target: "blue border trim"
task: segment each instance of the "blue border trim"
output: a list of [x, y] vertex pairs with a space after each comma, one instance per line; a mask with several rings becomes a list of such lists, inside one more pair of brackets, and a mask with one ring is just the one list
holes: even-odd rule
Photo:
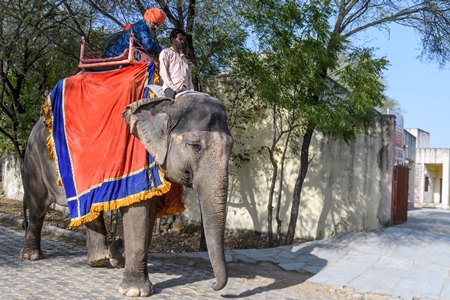
[[[61, 79], [53, 89], [50, 94], [51, 107], [52, 111], [52, 132], [54, 144], [54, 149], [58, 164], [59, 173], [68, 199], [72, 198], [68, 203], [71, 219], [83, 217], [89, 213], [92, 204], [97, 204], [111, 201], [120, 200], [124, 198], [157, 188], [163, 184], [159, 174], [158, 167], [152, 156], [147, 153], [147, 163], [140, 172], [132, 175], [124, 175], [125, 177], [116, 180], [106, 181], [81, 196], [77, 194], [66, 136], [65, 130], [64, 107], [64, 91], [65, 79]], [[154, 77], [155, 63], [151, 62], [147, 69], [147, 84], [151, 84]], [[144, 92], [144, 98], [150, 98], [150, 90], [146, 85]]]
[[59, 173], [64, 186], [67, 198], [76, 197], [76, 191], [70, 158], [65, 131], [64, 114], [64, 95], [63, 97], [64, 89], [65, 79], [61, 79], [57, 84], [50, 94], [52, 113], [53, 117], [52, 124], [52, 131], [56, 154], [58, 162]]
[[150, 88], [147, 86], [153, 84], [154, 73], [155, 69], [155, 63], [153, 62], [151, 63], [150, 63], [147, 69], [148, 78], [146, 86], [144, 90], [144, 93], [143, 98], [151, 98], [150, 95]]

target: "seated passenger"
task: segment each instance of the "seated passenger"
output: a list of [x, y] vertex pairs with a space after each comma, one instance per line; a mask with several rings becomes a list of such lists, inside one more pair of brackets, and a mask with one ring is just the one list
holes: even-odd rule
[[184, 46], [186, 34], [183, 30], [174, 28], [170, 34], [171, 47], [163, 49], [159, 55], [160, 71], [160, 76], [163, 82], [163, 89], [166, 97], [173, 98], [179, 93], [189, 90], [194, 90], [192, 79], [192, 77], [186, 57], [182, 52], [182, 47]]
[[124, 29], [124, 30], [111, 36], [106, 42], [105, 51], [104, 49], [103, 57], [115, 57], [123, 54], [124, 50], [129, 48], [129, 43], [130, 33], [133, 32], [135, 38], [139, 40], [139, 42], [134, 44], [135, 47], [142, 46], [146, 52], [151, 53], [159, 54], [163, 48], [160, 45], [154, 42], [155, 38], [155, 32], [156, 28], [164, 23], [166, 16], [162, 10], [155, 8], [148, 8], [144, 14], [143, 19], [131, 25], [129, 23]]

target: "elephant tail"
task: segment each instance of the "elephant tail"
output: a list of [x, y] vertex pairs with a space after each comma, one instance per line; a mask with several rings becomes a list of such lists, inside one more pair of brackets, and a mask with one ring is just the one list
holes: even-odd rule
[[24, 218], [22, 223], [22, 227], [25, 231], [28, 226], [27, 211], [28, 206], [28, 202], [26, 197], [24, 197], [22, 202], [23, 206], [23, 218]]

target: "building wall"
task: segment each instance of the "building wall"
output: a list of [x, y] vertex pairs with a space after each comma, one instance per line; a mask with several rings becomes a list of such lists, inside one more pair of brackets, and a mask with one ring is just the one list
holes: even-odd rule
[[[393, 116], [380, 116], [367, 135], [360, 134], [356, 140], [350, 144], [316, 133], [310, 147], [311, 162], [301, 195], [301, 202], [295, 235], [300, 238], [311, 239], [320, 239], [343, 233], [375, 229], [384, 226], [389, 226], [391, 221], [392, 182], [394, 159], [395, 120]], [[266, 158], [249, 162], [241, 170], [231, 165], [230, 172], [229, 201], [227, 212], [227, 227], [231, 229], [254, 229], [261, 232], [267, 232], [267, 210], [271, 168]], [[285, 180], [282, 190], [282, 204], [280, 208], [280, 214], [282, 222], [282, 232], [286, 232], [290, 213], [293, 190], [298, 173], [298, 161], [291, 152], [286, 165]], [[198, 204], [194, 190], [188, 190], [186, 196], [187, 211], [182, 215], [191, 221], [199, 222]], [[253, 143], [269, 142], [270, 134], [261, 129]]]
[[2, 168], [2, 188], [6, 197], [14, 199], [22, 200], [23, 195], [23, 191], [21, 175], [19, 162], [14, 156], [10, 155], [3, 161]]
[[416, 137], [406, 130], [405, 129], [403, 134], [404, 140], [405, 160], [409, 169], [408, 193], [408, 206], [413, 209], [415, 201], [416, 181]]
[[418, 208], [422, 207], [423, 200], [424, 180], [424, 164], [420, 163], [415, 163], [415, 173], [411, 173], [416, 175], [415, 176], [415, 183], [414, 188], [415, 186], [414, 203], [414, 207]]
[[430, 134], [427, 132], [417, 128], [405, 128], [406, 131], [410, 133], [414, 136], [416, 137], [416, 148], [429, 148], [430, 146]]
[[[450, 192], [450, 149], [444, 148], [418, 148], [416, 156], [416, 189], [415, 206], [420, 207], [428, 206], [447, 209], [449, 208]], [[426, 191], [426, 183], [428, 183], [428, 191]]]

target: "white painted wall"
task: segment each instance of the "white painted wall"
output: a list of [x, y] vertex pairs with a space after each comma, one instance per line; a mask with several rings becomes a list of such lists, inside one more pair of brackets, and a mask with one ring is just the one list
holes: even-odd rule
[[5, 197], [13, 199], [22, 200], [23, 194], [22, 179], [20, 169], [20, 163], [14, 156], [10, 155], [3, 161], [2, 168], [2, 188], [4, 192]]
[[[450, 191], [450, 149], [444, 148], [418, 148], [416, 154], [416, 197], [415, 206], [421, 207], [425, 204], [439, 204], [437, 207], [445, 209], [449, 209]], [[428, 192], [424, 191], [425, 176], [430, 176], [430, 187]], [[442, 187], [441, 184], [441, 177], [442, 179]]]
[[430, 133], [427, 132], [423, 130], [416, 128], [405, 128], [405, 130], [412, 134], [412, 135], [416, 137], [416, 148], [429, 148], [430, 146]]

